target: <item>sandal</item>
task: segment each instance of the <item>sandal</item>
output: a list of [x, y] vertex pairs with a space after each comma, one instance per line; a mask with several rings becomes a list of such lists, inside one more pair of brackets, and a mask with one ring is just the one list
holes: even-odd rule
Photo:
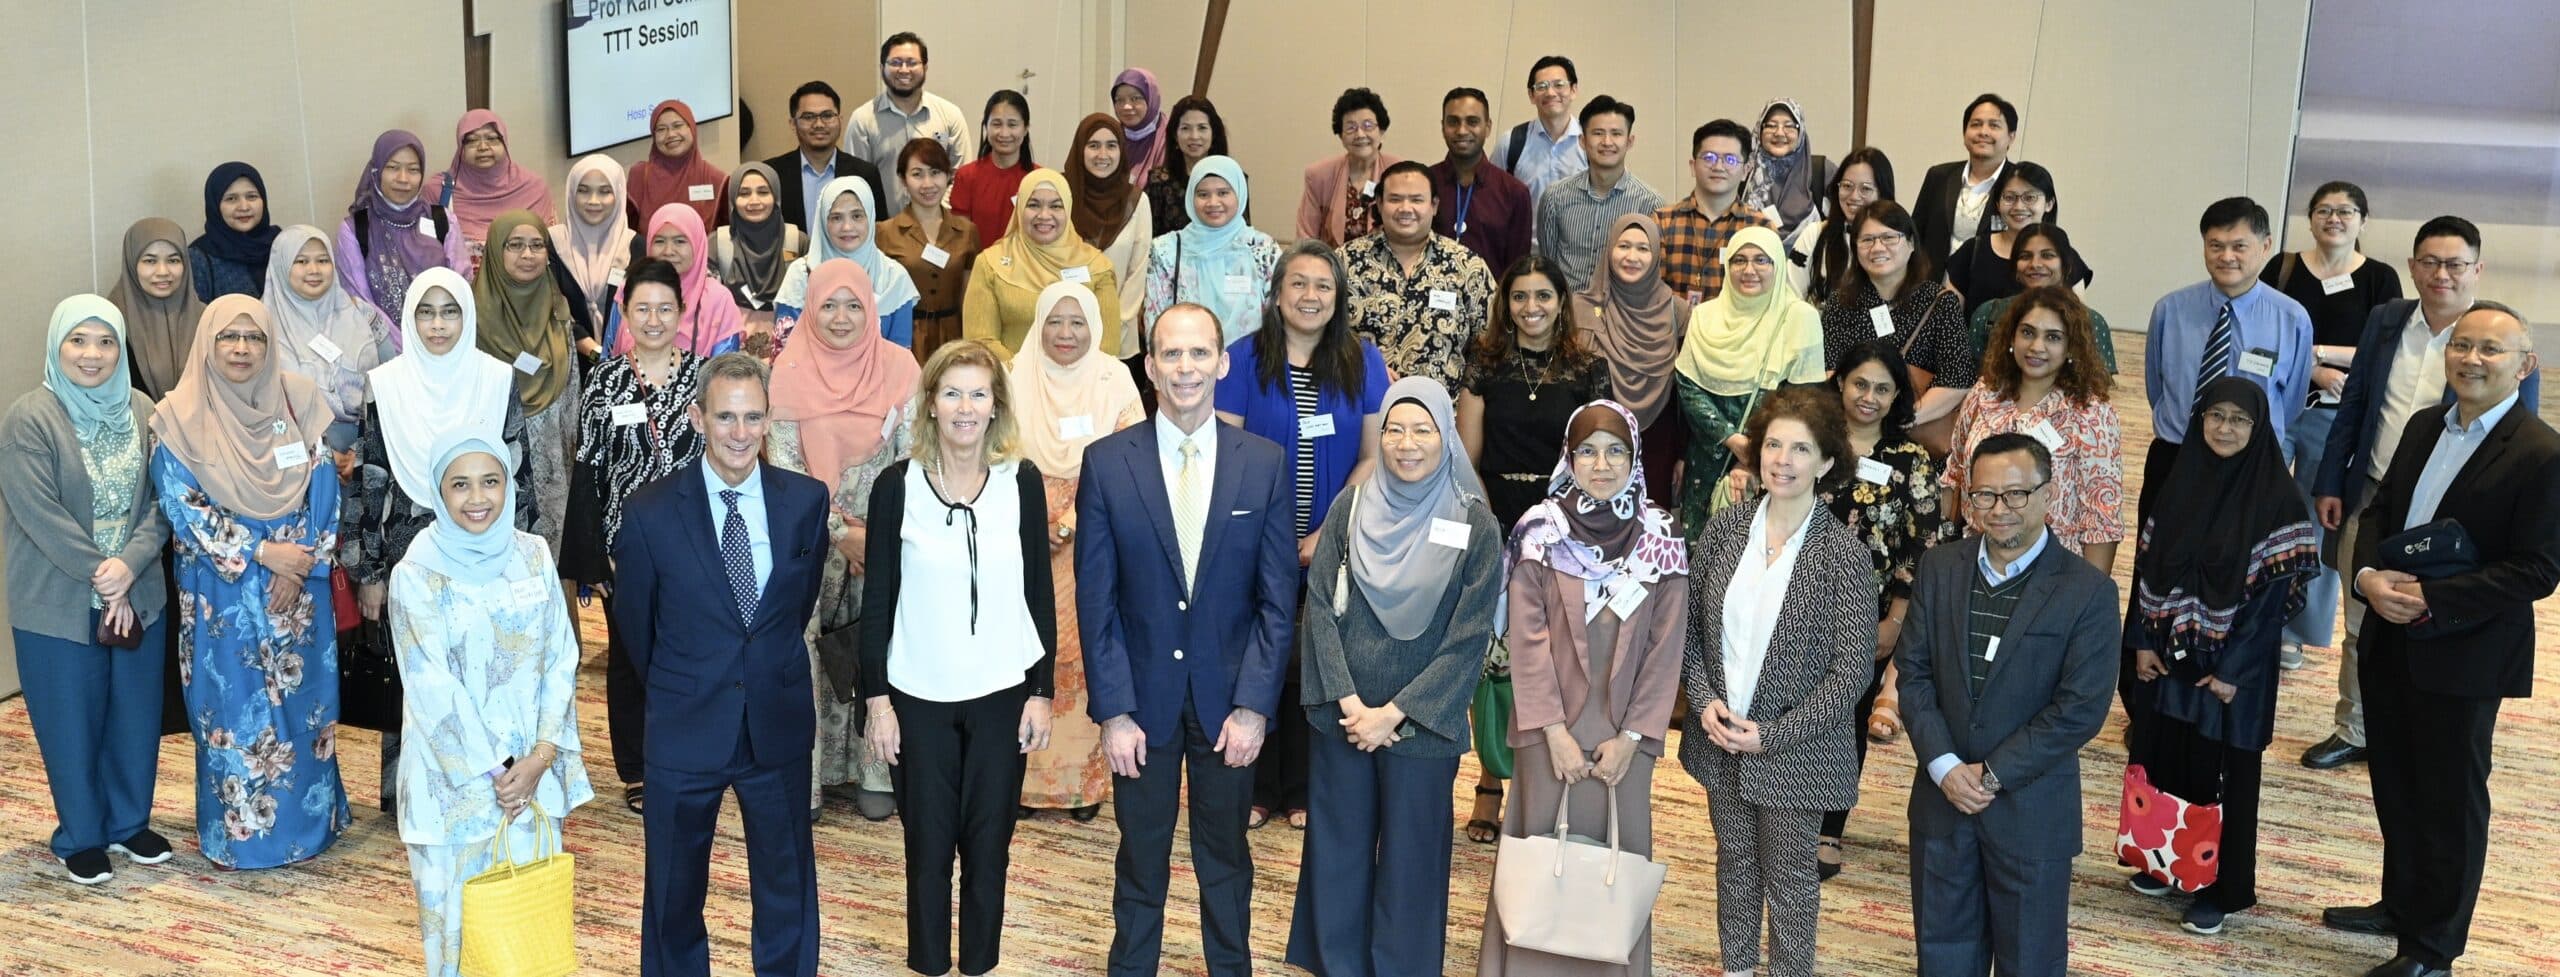
[[1817, 850], [1818, 880], [1827, 881], [1840, 873], [1844, 867], [1841, 861], [1820, 861], [1820, 849], [1826, 848], [1836, 854], [1844, 851], [1839, 840], [1824, 838], [1817, 841], [1818, 851]]
[[1246, 824], [1248, 830], [1258, 829], [1266, 825], [1270, 819], [1271, 811], [1267, 808], [1257, 805], [1250, 809]]
[[1308, 813], [1306, 809], [1300, 808], [1292, 808], [1286, 814], [1286, 821], [1292, 829], [1300, 831], [1306, 830], [1308, 825]]
[[624, 804], [634, 814], [643, 814], [644, 784], [635, 783], [624, 786]]
[[1896, 741], [1905, 728], [1900, 716], [1898, 705], [1897, 677], [1898, 668], [1889, 664], [1882, 681], [1882, 689], [1875, 702], [1865, 732], [1872, 743], [1889, 744]]
[[[1498, 818], [1471, 817], [1465, 824], [1465, 832], [1469, 841], [1480, 844], [1493, 844], [1499, 836], [1501, 827]], [[1501, 798], [1504, 792], [1502, 788], [1479, 784], [1475, 788], [1478, 812], [1482, 810], [1486, 797]]]

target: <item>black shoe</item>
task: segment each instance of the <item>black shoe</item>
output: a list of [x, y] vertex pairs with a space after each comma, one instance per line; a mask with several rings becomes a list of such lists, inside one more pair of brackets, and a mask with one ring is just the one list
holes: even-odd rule
[[2397, 936], [2396, 921], [2385, 907], [2378, 903], [2368, 906], [2332, 907], [2322, 910], [2321, 923], [2328, 928], [2348, 932], [2386, 936]]
[[2183, 918], [2181, 926], [2187, 932], [2204, 936], [2216, 935], [2222, 932], [2227, 914], [2208, 900], [2198, 899], [2190, 905]]
[[168, 861], [173, 855], [172, 848], [166, 839], [146, 827], [123, 841], [108, 846], [111, 851], [124, 855], [133, 863], [139, 865], [155, 865]]
[[2347, 764], [2367, 760], [2367, 748], [2350, 744], [2334, 734], [2307, 749], [2301, 758], [2302, 766], [2316, 770], [2333, 769]]
[[[1821, 862], [1817, 853], [1817, 867], [1818, 881], [1827, 881], [1836, 876], [1843, 870], [1845, 864], [1838, 862]], [[1826, 847], [1837, 853], [1842, 852], [1841, 843], [1835, 840], [1821, 839], [1817, 841], [1818, 850]]]
[[1079, 822], [1090, 822], [1096, 819], [1100, 811], [1100, 806], [1096, 804], [1069, 809], [1068, 814], [1073, 820]]
[[2368, 970], [2364, 977], [2451, 977], [2451, 967], [2437, 967], [2405, 955], [2396, 957], [2386, 963]]
[[2144, 872], [2131, 877], [2128, 881], [2128, 886], [2137, 893], [2156, 898], [2168, 896], [2176, 890], [2170, 883], [2158, 879]]
[[95, 885], [112, 879], [113, 874], [110, 862], [104, 849], [88, 849], [62, 859], [62, 863], [71, 880], [81, 885]]
[[379, 808], [386, 818], [397, 817], [397, 801], [395, 795], [387, 794], [379, 798]]

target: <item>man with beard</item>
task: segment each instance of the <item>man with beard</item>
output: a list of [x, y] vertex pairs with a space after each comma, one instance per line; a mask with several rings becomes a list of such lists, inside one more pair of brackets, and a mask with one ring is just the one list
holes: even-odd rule
[[[933, 138], [955, 159], [967, 159], [976, 155], [968, 118], [956, 104], [924, 90], [930, 57], [924, 41], [911, 31], [892, 34], [882, 45], [880, 74], [885, 90], [871, 101], [855, 109], [846, 125], [845, 142], [855, 153], [868, 159], [879, 172], [894, 173], [900, 151], [914, 138]], [[907, 202], [902, 180], [889, 179], [880, 187], [886, 194], [879, 201], [878, 213], [893, 214], [903, 211]]]
[[1489, 100], [1481, 90], [1460, 86], [1444, 95], [1441, 128], [1448, 155], [1428, 169], [1435, 196], [1443, 202], [1432, 223], [1434, 233], [1455, 239], [1477, 255], [1497, 275], [1531, 251], [1534, 205], [1528, 187], [1518, 178], [1486, 162], [1484, 141], [1489, 129]]

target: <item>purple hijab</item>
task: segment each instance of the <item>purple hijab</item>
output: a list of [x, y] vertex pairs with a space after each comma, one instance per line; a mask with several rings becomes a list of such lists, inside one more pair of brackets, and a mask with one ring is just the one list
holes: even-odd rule
[[[364, 214], [367, 226], [359, 243], [366, 282], [377, 307], [396, 322], [410, 280], [427, 269], [447, 264], [443, 243], [430, 232], [423, 232], [419, 223], [430, 215], [431, 205], [423, 178], [423, 143], [414, 133], [395, 129], [378, 136], [349, 208], [350, 214]], [[419, 193], [407, 205], [395, 205], [381, 194], [381, 171], [396, 152], [405, 146], [419, 155], [422, 179]]]
[[1122, 85], [1134, 86], [1144, 95], [1146, 106], [1143, 119], [1137, 127], [1124, 126], [1123, 171], [1133, 185], [1143, 188], [1149, 181], [1155, 169], [1164, 162], [1168, 140], [1165, 128], [1160, 86], [1152, 72], [1142, 67], [1129, 67], [1117, 76], [1108, 95]]

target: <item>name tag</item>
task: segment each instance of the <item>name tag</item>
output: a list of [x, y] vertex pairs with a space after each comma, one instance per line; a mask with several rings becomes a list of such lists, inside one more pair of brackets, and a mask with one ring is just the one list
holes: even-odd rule
[[2043, 444], [2049, 452], [2061, 452], [2065, 440], [2049, 420], [2040, 420], [2023, 432]]
[[513, 362], [513, 367], [518, 371], [527, 375], [534, 375], [543, 367], [543, 360], [528, 351], [518, 353]]
[[608, 287], [615, 288], [622, 286], [625, 280], [626, 268], [620, 264], [608, 269], [605, 279]]
[[616, 427], [627, 426], [646, 422], [648, 418], [645, 405], [636, 403], [616, 404], [610, 410], [611, 425]]
[[1772, 204], [1763, 208], [1761, 212], [1770, 223], [1776, 225], [1783, 225], [1784, 219], [1776, 205]]
[[422, 216], [418, 219], [417, 228], [426, 236], [433, 238], [439, 238], [437, 225], [431, 217]]
[[951, 258], [951, 254], [946, 250], [931, 244], [926, 244], [923, 248], [921, 254], [922, 259], [937, 268], [946, 268]]
[[1632, 581], [1624, 581], [1611, 593], [1606, 605], [1609, 610], [1615, 612], [1622, 621], [1631, 619], [1635, 610], [1648, 595], [1645, 587]]
[[521, 607], [538, 607], [547, 603], [551, 590], [542, 578], [529, 578], [509, 582], [509, 599], [512, 604]]
[[1875, 336], [1880, 338], [1892, 335], [1896, 329], [1892, 319], [1890, 307], [1885, 304], [1870, 308], [1869, 313]]
[[314, 335], [307, 344], [312, 351], [328, 361], [334, 363], [341, 359], [344, 351], [328, 337], [324, 335]]
[[1374, 196], [1378, 185], [1378, 180], [1372, 179], [1364, 182], [1361, 192], [1362, 196]]
[[1336, 433], [1336, 423], [1334, 415], [1327, 413], [1318, 413], [1301, 417], [1298, 426], [1300, 439], [1317, 439], [1331, 436]]
[[1890, 465], [1872, 458], [1861, 458], [1858, 462], [1856, 475], [1859, 480], [1878, 485], [1888, 485], [1894, 472]]
[[1058, 418], [1057, 423], [1059, 438], [1068, 440], [1091, 437], [1096, 433], [1092, 415], [1076, 415]]
[[1092, 275], [1088, 266], [1079, 265], [1065, 268], [1061, 270], [1060, 279], [1065, 282], [1082, 284], [1091, 282]]
[[1456, 291], [1445, 289], [1433, 289], [1429, 291], [1428, 304], [1432, 310], [1454, 312], [1458, 307], [1458, 295]]
[[1704, 293], [1700, 290], [1692, 289], [1685, 292], [1685, 297], [1693, 306], [1704, 303]]
[[1429, 532], [1429, 541], [1435, 544], [1463, 550], [1467, 547], [1471, 533], [1471, 528], [1468, 523], [1434, 517]]
[[2342, 274], [2337, 276], [2320, 280], [2324, 295], [2334, 295], [2354, 287], [2351, 274]]
[[279, 470], [288, 470], [310, 462], [311, 455], [309, 446], [298, 442], [289, 442], [275, 447], [273, 451], [273, 461]]
[[2275, 363], [2275, 356], [2270, 352], [2258, 349], [2252, 349], [2242, 354], [2239, 360], [2239, 369], [2244, 373], [2262, 377], [2271, 376]]
[[1237, 296], [1250, 294], [1252, 287], [1252, 277], [1241, 274], [1231, 274], [1225, 276], [1221, 288], [1226, 295]]
[[716, 197], [716, 189], [714, 185], [708, 184], [695, 184], [688, 187], [688, 196], [690, 201], [695, 202], [713, 201]]
[[893, 408], [884, 418], [880, 432], [880, 436], [884, 442], [892, 439], [892, 435], [897, 426], [901, 411], [905, 408]]
[[2000, 648], [2000, 639], [1997, 635], [1990, 638], [1983, 657], [1987, 663], [1995, 660]]

